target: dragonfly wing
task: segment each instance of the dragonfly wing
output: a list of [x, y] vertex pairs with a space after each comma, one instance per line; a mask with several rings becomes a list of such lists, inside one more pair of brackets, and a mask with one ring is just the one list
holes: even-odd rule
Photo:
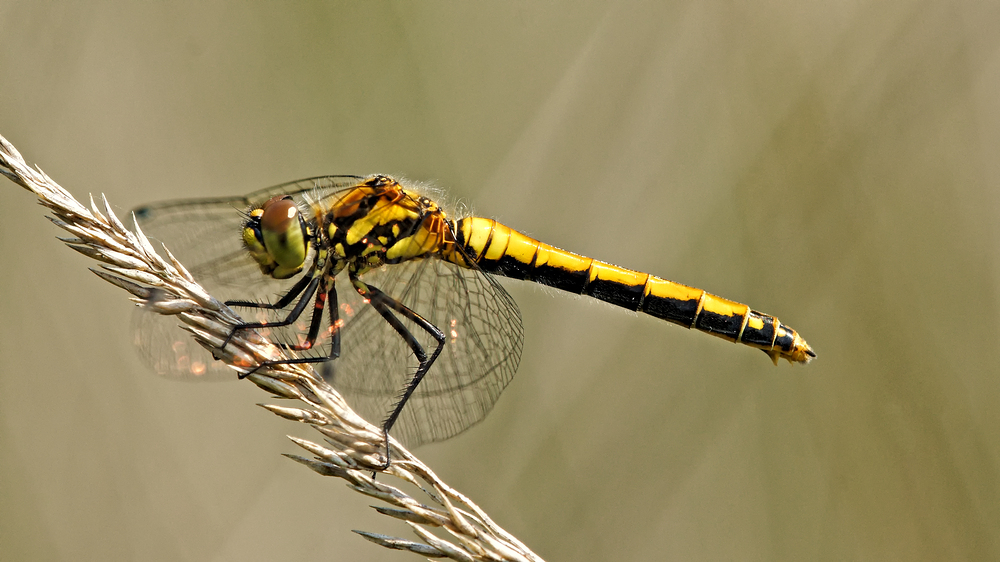
[[164, 244], [192, 274], [195, 279], [221, 300], [232, 299], [248, 300], [272, 298], [288, 285], [287, 281], [277, 281], [261, 273], [259, 267], [249, 256], [243, 244], [241, 231], [248, 211], [278, 194], [290, 195], [307, 218], [311, 216], [310, 208], [314, 202], [326, 200], [356, 184], [361, 178], [354, 176], [323, 176], [277, 185], [240, 197], [190, 199], [160, 202], [133, 209], [138, 224], [150, 239]]
[[189, 333], [181, 328], [183, 324], [177, 317], [158, 314], [138, 306], [132, 316], [132, 334], [137, 353], [142, 361], [157, 374], [166, 378], [189, 381], [224, 381], [237, 380], [237, 372], [230, 368], [223, 362], [215, 360], [210, 351], [201, 346]]
[[[523, 343], [523, 333], [519, 311], [511, 296], [489, 275], [478, 270], [466, 269], [438, 259], [427, 259], [388, 266], [366, 274], [364, 280], [397, 300], [439, 328], [446, 335], [443, 351], [406, 404], [392, 430], [393, 435], [411, 446], [447, 439], [481, 420], [489, 412], [516, 371]], [[347, 303], [347, 308], [357, 314], [345, 322], [341, 358], [331, 363], [335, 371], [333, 383], [367, 419], [378, 422], [390, 412], [415, 371], [417, 361], [405, 342], [370, 305]], [[403, 320], [407, 328], [430, 355], [437, 342], [412, 322]], [[343, 295], [356, 292], [349, 288], [338, 291]]]
[[[313, 202], [326, 200], [360, 181], [357, 176], [324, 176], [277, 185], [241, 197], [207, 198], [159, 202], [133, 209], [133, 213], [141, 229], [155, 244], [163, 243], [207, 290], [220, 300], [273, 300], [291, 285], [288, 281], [279, 281], [262, 274], [243, 246], [241, 231], [248, 210], [279, 194], [289, 194], [305, 213]], [[188, 333], [178, 329], [179, 321], [172, 317], [162, 317], [139, 307], [133, 314], [132, 325], [135, 345], [140, 358], [161, 376], [191, 380], [220, 379], [236, 379], [232, 371], [194, 341]]]

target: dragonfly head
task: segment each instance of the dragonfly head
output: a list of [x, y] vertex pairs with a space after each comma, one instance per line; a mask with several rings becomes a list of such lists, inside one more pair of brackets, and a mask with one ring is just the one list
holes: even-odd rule
[[288, 196], [279, 196], [270, 199], [258, 208], [252, 209], [242, 231], [243, 241], [252, 258], [257, 262], [263, 273], [277, 279], [288, 279], [301, 271], [309, 250], [310, 238], [309, 231], [294, 201]]

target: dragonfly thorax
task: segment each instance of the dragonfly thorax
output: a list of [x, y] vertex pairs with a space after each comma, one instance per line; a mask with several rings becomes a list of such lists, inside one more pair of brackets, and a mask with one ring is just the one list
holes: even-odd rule
[[333, 261], [347, 264], [357, 274], [389, 264], [424, 258], [439, 252], [453, 240], [446, 215], [433, 201], [405, 189], [395, 180], [387, 176], [372, 176], [355, 188], [346, 193], [330, 206], [322, 220]]

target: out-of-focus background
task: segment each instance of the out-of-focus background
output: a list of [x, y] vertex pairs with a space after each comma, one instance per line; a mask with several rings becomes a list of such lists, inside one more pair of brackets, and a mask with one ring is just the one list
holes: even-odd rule
[[[478, 211], [561, 247], [709, 290], [779, 317], [802, 333], [819, 354], [813, 365], [774, 367], [762, 353], [603, 305], [513, 282], [505, 283], [522, 308], [526, 339], [519, 373], [487, 420], [456, 438], [416, 452], [543, 557], [552, 560], [983, 560], [1000, 558], [1000, 379], [998, 375], [998, 215], [1000, 206], [1000, 4], [993, 2], [582, 2], [412, 3], [243, 7], [243, 3], [95, 4], [71, 6], [9, 0], [0, 5], [0, 133], [76, 196], [103, 192], [122, 212], [147, 201], [203, 195], [230, 195], [317, 174], [389, 172], [435, 182]], [[367, 500], [279, 455], [300, 452], [283, 435], [313, 435], [254, 406], [268, 397], [251, 384], [184, 384], [149, 375], [131, 351], [126, 295], [86, 271], [93, 263], [63, 247], [30, 194], [0, 180], [0, 559], [9, 560], [119, 560], [408, 559], [365, 543], [350, 528], [407, 536], [407, 528], [372, 513]]]

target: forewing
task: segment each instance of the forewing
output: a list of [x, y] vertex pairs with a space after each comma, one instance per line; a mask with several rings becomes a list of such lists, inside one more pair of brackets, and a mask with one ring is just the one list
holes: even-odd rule
[[263, 274], [244, 248], [241, 231], [247, 212], [275, 195], [284, 194], [291, 196], [307, 219], [311, 214], [311, 207], [315, 202], [323, 206], [340, 192], [357, 184], [362, 178], [355, 176], [321, 176], [277, 185], [238, 197], [181, 200], [161, 202], [143, 206], [133, 211], [140, 227], [150, 239], [163, 244], [185, 265], [192, 275], [220, 300], [232, 299], [249, 300], [272, 297], [288, 285], [287, 281], [276, 281]]
[[[133, 211], [141, 229], [155, 243], [163, 243], [207, 290], [220, 300], [271, 300], [292, 285], [293, 281], [278, 281], [262, 274], [243, 246], [241, 231], [248, 210], [279, 194], [290, 194], [305, 214], [313, 203], [326, 204], [340, 192], [356, 184], [361, 178], [354, 176], [324, 176], [277, 185], [240, 197], [190, 199], [163, 202], [142, 206]], [[139, 355], [154, 371], [163, 376], [190, 380], [235, 378], [231, 369], [213, 359], [210, 353], [195, 342], [190, 335], [178, 328], [179, 321], [172, 317], [160, 317], [139, 307], [133, 315], [133, 337]], [[239, 310], [244, 316], [249, 311]]]

